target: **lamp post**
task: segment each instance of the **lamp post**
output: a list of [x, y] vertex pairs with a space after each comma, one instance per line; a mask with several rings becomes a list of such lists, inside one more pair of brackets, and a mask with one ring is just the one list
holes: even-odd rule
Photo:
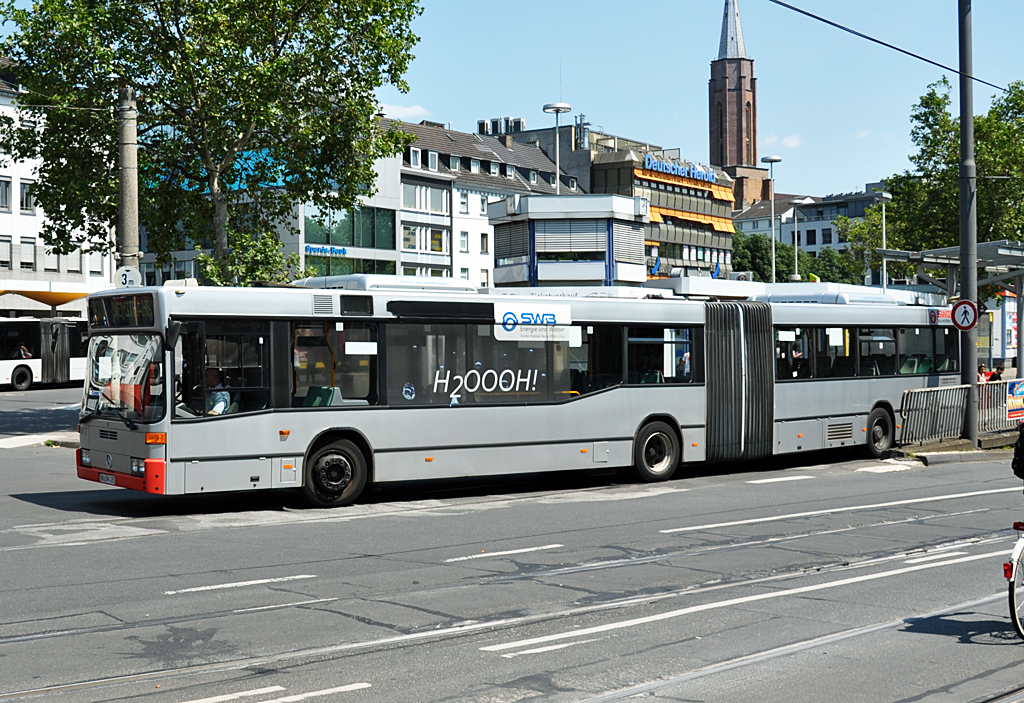
[[543, 106], [543, 111], [547, 113], [555, 113], [555, 141], [556, 163], [555, 186], [556, 184], [556, 195], [560, 195], [560, 139], [559, 118], [560, 114], [568, 112], [572, 109], [568, 103], [551, 103]]
[[805, 198], [793, 198], [788, 203], [794, 206], [794, 212], [793, 216], [794, 222], [794, 233], [793, 237], [794, 251], [794, 273], [790, 278], [790, 282], [800, 282], [801, 279], [798, 268], [799, 237], [798, 232], [798, 209], [800, 205], [811, 204], [815, 202], [813, 198], [809, 196]]
[[772, 238], [771, 245], [771, 270], [772, 274], [771, 281], [772, 283], [776, 282], [776, 267], [775, 240], [776, 236], [775, 225], [774, 190], [773, 165], [782, 161], [781, 157], [777, 156], [766, 156], [761, 158], [761, 163], [769, 163], [770, 177], [770, 197], [771, 219], [771, 234]]
[[[881, 203], [882, 209], [882, 250], [886, 249], [886, 202], [892, 199], [893, 196], [888, 192], [876, 190], [877, 196]], [[882, 290], [885, 294], [887, 287], [887, 274], [886, 259], [883, 252], [882, 259], [881, 275], [882, 281]]]

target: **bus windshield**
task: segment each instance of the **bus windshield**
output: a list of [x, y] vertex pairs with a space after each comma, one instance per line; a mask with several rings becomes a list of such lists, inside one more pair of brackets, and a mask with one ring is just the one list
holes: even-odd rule
[[165, 405], [165, 385], [161, 350], [162, 342], [157, 334], [104, 334], [93, 336], [89, 341], [87, 382], [85, 388], [84, 415], [101, 415], [128, 419], [133, 421], [152, 422], [162, 419]]

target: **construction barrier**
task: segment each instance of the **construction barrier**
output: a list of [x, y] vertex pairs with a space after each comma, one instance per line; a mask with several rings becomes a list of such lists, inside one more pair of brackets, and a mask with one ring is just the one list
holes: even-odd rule
[[[962, 432], [965, 412], [970, 386], [966, 385], [916, 389], [904, 391], [900, 413], [902, 420], [899, 442], [903, 445], [959, 437]], [[1003, 405], [1005, 414], [1005, 387], [1004, 389]]]

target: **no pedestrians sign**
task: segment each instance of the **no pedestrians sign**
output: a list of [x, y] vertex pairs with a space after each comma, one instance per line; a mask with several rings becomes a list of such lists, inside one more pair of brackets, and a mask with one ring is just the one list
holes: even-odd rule
[[968, 331], [974, 328], [977, 322], [978, 316], [977, 306], [971, 300], [959, 300], [953, 307], [951, 313], [953, 323], [956, 328], [962, 331]]

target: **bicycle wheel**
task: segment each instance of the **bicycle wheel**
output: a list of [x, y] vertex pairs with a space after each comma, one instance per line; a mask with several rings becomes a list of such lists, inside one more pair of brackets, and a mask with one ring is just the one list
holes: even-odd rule
[[1021, 618], [1024, 616], [1024, 552], [1015, 563], [1015, 574], [1013, 579], [1009, 581], [1008, 592], [1010, 615], [1015, 630], [1020, 637], [1024, 640], [1024, 623]]

